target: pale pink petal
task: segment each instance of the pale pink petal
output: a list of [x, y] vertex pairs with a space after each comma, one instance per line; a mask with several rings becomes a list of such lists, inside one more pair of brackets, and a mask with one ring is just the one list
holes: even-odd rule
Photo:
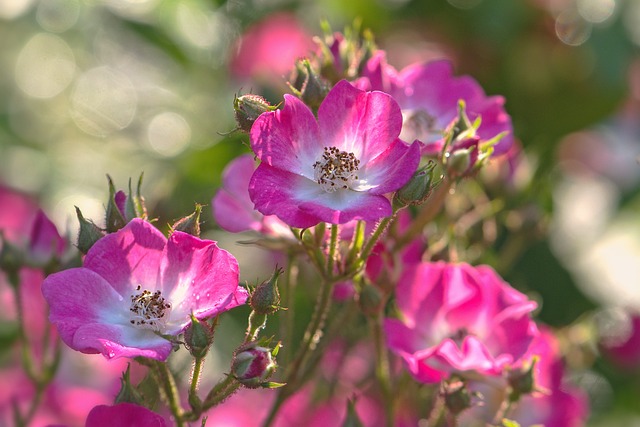
[[225, 230], [234, 233], [244, 232], [250, 230], [259, 231], [261, 228], [260, 217], [263, 216], [253, 209], [253, 204], [250, 200], [248, 194], [248, 186], [244, 191], [251, 205], [248, 210], [242, 198], [242, 194], [232, 193], [223, 188], [217, 192], [212, 201], [212, 209], [215, 220], [220, 227]]
[[414, 143], [409, 146], [397, 138], [388, 148], [374, 159], [373, 159], [361, 169], [360, 177], [365, 186], [374, 185], [371, 189], [370, 194], [385, 194], [400, 188], [408, 182], [416, 171], [420, 161], [420, 147], [418, 143]]
[[388, 149], [389, 145], [397, 138], [402, 127], [402, 118], [399, 105], [389, 95], [381, 92], [363, 92], [344, 80], [337, 83], [327, 96], [318, 111], [318, 117], [321, 139], [324, 145], [330, 147], [336, 147], [344, 151], [354, 153], [363, 165], [372, 160]]
[[155, 289], [157, 285], [163, 248], [166, 244], [166, 238], [153, 226], [147, 222], [140, 219], [134, 219], [125, 226], [120, 232], [110, 234], [99, 240], [92, 248], [85, 258], [84, 263], [85, 267], [101, 275], [120, 294], [127, 297], [138, 284], [147, 289]]

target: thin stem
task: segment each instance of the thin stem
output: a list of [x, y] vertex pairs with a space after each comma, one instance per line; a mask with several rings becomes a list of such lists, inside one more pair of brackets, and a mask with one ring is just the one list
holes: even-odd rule
[[390, 373], [389, 359], [384, 340], [384, 336], [382, 332], [382, 313], [380, 310], [374, 317], [369, 319], [370, 324], [375, 347], [376, 361], [375, 373], [382, 392], [385, 408], [385, 419], [387, 427], [393, 427], [394, 417], [394, 406]]
[[328, 280], [323, 283], [319, 299], [315, 307], [314, 312], [303, 337], [303, 341], [290, 366], [285, 377], [285, 386], [280, 388], [274, 404], [272, 406], [268, 416], [263, 425], [268, 427], [273, 421], [279, 408], [289, 396], [293, 394], [299, 386], [298, 381], [302, 369], [306, 363], [310, 354], [315, 349], [323, 334], [323, 330], [327, 315], [331, 305], [333, 289], [335, 284], [334, 280]]
[[395, 214], [392, 216], [383, 218], [378, 224], [376, 228], [369, 239], [366, 243], [364, 247], [360, 258], [363, 260], [367, 259], [373, 250], [373, 249], [387, 227], [394, 218], [395, 220]]
[[190, 399], [191, 401], [191, 396], [196, 396], [200, 377], [202, 371], [204, 359], [203, 357], [195, 357], [194, 363], [192, 371], [191, 382], [189, 391]]
[[336, 252], [338, 237], [338, 225], [332, 223], [331, 230], [330, 243], [329, 248], [329, 252], [327, 258], [327, 264], [326, 277], [332, 277], [334, 273], [333, 269], [335, 264], [336, 256]]
[[173, 416], [174, 416], [177, 427], [184, 427], [183, 410], [180, 403], [180, 399], [175, 379], [166, 362], [154, 361], [153, 366], [166, 398], [169, 407]]
[[293, 253], [289, 252], [288, 257], [287, 267], [285, 271], [283, 291], [286, 310], [279, 311], [281, 329], [280, 330], [281, 339], [286, 344], [280, 354], [283, 365], [287, 364], [291, 357], [294, 326], [294, 312], [293, 308], [294, 300], [294, 289], [297, 278], [298, 270]]
[[451, 180], [445, 177], [437, 187], [432, 195], [426, 200], [424, 209], [422, 209], [409, 228], [404, 234], [396, 240], [396, 247], [399, 248], [411, 242], [416, 236], [420, 234], [425, 226], [435, 218], [440, 211], [453, 184]]

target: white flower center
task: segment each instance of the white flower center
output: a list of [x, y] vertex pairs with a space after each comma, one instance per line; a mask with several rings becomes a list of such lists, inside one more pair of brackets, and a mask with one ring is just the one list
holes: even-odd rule
[[130, 323], [143, 329], [150, 329], [157, 331], [164, 329], [171, 309], [171, 304], [162, 296], [162, 292], [158, 290], [154, 292], [145, 289], [141, 291], [141, 287], [139, 284], [135, 290], [140, 292], [131, 295], [130, 318]]
[[417, 139], [424, 143], [429, 143], [434, 142], [441, 138], [443, 130], [437, 128], [436, 118], [424, 110], [418, 109], [414, 110], [406, 110], [402, 112], [403, 116], [403, 125], [400, 137], [400, 139], [408, 142], [412, 142]]
[[319, 160], [314, 163], [314, 179], [326, 192], [331, 193], [341, 189], [349, 189], [359, 179], [357, 173], [359, 169], [360, 161], [355, 157], [354, 153], [342, 151], [335, 147], [324, 147], [324, 152]]

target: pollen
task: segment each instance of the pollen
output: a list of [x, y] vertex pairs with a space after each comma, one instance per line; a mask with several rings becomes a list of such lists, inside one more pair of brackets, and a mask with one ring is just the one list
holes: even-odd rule
[[331, 193], [341, 189], [350, 189], [353, 184], [359, 179], [358, 173], [360, 162], [356, 157], [354, 153], [342, 151], [335, 147], [324, 147], [324, 151], [320, 159], [314, 163], [314, 178], [324, 191]]
[[162, 296], [162, 292], [159, 290], [152, 292], [146, 289], [142, 289], [141, 285], [138, 285], [136, 289], [137, 293], [131, 295], [130, 320], [131, 324], [144, 329], [151, 329], [157, 331], [162, 330], [166, 324], [171, 308], [171, 304]]

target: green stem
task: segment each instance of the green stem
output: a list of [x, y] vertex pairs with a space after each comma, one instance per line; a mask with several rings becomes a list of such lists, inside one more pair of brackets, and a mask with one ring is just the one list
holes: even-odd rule
[[215, 406], [224, 400], [233, 393], [240, 387], [240, 383], [232, 376], [228, 375], [225, 379], [214, 386], [208, 394], [203, 404], [203, 410], [207, 410]]
[[382, 392], [385, 408], [385, 419], [387, 427], [393, 427], [394, 419], [394, 403], [390, 373], [390, 368], [388, 354], [386, 348], [382, 331], [382, 322], [383, 314], [380, 310], [374, 317], [369, 319], [370, 324], [375, 347], [376, 361], [375, 373]]
[[396, 247], [399, 248], [409, 243], [418, 235], [422, 232], [424, 227], [435, 218], [442, 208], [451, 188], [453, 187], [453, 182], [449, 179], [445, 177], [435, 190], [435, 191], [424, 203], [425, 206], [414, 220], [408, 230], [401, 237], [396, 240]]
[[332, 277], [334, 273], [333, 269], [335, 264], [336, 252], [338, 237], [338, 225], [332, 223], [331, 230], [330, 243], [329, 248], [329, 252], [327, 258], [327, 264], [326, 277]]
[[175, 379], [166, 362], [154, 361], [153, 366], [164, 393], [171, 412], [175, 419], [176, 425], [178, 427], [184, 427], [183, 410], [180, 403], [180, 399]]
[[202, 357], [196, 357], [194, 361], [189, 392], [189, 397], [190, 403], [193, 395], [197, 397], [197, 392], [200, 376], [202, 371], [204, 358]]
[[369, 257], [375, 246], [378, 241], [387, 227], [394, 218], [395, 220], [395, 212], [394, 215], [390, 217], [383, 218], [379, 223], [364, 247], [360, 258], [364, 261]]
[[322, 285], [321, 293], [318, 302], [315, 307], [314, 312], [303, 337], [303, 341], [290, 366], [285, 377], [285, 386], [280, 388], [274, 404], [272, 406], [268, 416], [263, 425], [266, 427], [271, 425], [276, 415], [279, 408], [289, 396], [293, 394], [299, 386], [298, 380], [302, 369], [306, 363], [310, 354], [314, 351], [323, 334], [323, 330], [327, 315], [331, 306], [333, 289], [335, 284], [334, 280], [327, 280]]
[[285, 367], [291, 357], [291, 351], [293, 347], [294, 319], [294, 312], [293, 308], [294, 300], [294, 295], [293, 291], [297, 278], [297, 267], [293, 253], [289, 252], [287, 267], [285, 271], [285, 279], [283, 289], [285, 305], [286, 310], [279, 311], [281, 329], [280, 333], [282, 341], [286, 344], [282, 350], [280, 356], [283, 364]]

